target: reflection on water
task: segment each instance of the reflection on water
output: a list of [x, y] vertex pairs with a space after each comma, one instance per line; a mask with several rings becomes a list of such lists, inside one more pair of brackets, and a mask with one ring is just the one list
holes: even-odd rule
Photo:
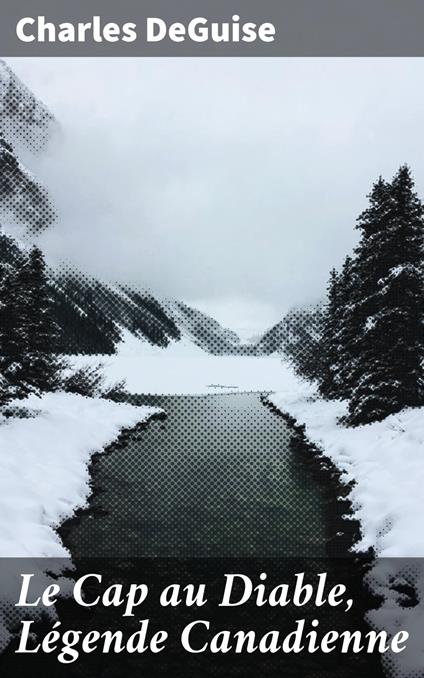
[[198, 396], [137, 397], [136, 402], [160, 405], [167, 413], [166, 421], [151, 421], [146, 430], [131, 433], [126, 444], [99, 458], [93, 468], [93, 484], [96, 491], [91, 503], [91, 509], [73, 523], [66, 540], [74, 556], [171, 556], [190, 557], [213, 556], [325, 556], [325, 519], [321, 487], [315, 483], [290, 446], [291, 434], [286, 424], [263, 406], [257, 393], [231, 395]]

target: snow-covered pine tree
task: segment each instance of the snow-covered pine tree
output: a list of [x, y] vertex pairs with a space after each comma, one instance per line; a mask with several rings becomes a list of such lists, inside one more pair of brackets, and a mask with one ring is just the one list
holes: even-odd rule
[[324, 397], [332, 399], [345, 399], [350, 396], [352, 388], [352, 377], [354, 358], [352, 343], [355, 337], [355, 318], [353, 313], [356, 290], [356, 274], [355, 263], [351, 256], [346, 256], [341, 272], [332, 271], [328, 287], [328, 299], [324, 321], [324, 327], [321, 342], [321, 350], [322, 354], [319, 384], [320, 392]]
[[334, 397], [345, 399], [350, 397], [352, 391], [353, 377], [356, 360], [353, 343], [357, 332], [357, 320], [354, 313], [357, 288], [357, 272], [354, 259], [350, 256], [346, 256], [339, 279], [337, 321], [335, 325], [335, 333], [334, 342], [337, 349], [337, 372], [335, 376], [335, 387]]
[[60, 362], [55, 354], [57, 329], [51, 315], [51, 294], [47, 278], [44, 258], [39, 248], [34, 247], [28, 255], [21, 253], [15, 260], [13, 265], [8, 267], [3, 278], [0, 293], [0, 371], [3, 377], [10, 386], [8, 396], [21, 397], [32, 390], [40, 391], [51, 390], [58, 386]]
[[408, 166], [402, 166], [391, 183], [387, 184], [380, 178], [371, 191], [369, 208], [359, 217], [358, 226], [362, 231], [361, 241], [356, 251], [357, 288], [351, 316], [359, 329], [351, 344], [350, 370], [355, 384], [350, 401], [348, 421], [352, 426], [379, 420], [408, 406], [423, 404], [423, 379], [422, 362], [424, 355], [424, 339], [423, 332], [424, 310], [423, 248], [424, 244], [424, 208], [414, 190], [414, 185]]
[[337, 384], [340, 367], [339, 360], [339, 348], [337, 335], [340, 310], [340, 276], [335, 269], [332, 269], [327, 288], [327, 302], [325, 310], [323, 328], [323, 333], [321, 341], [321, 354], [319, 384], [320, 393], [326, 398], [337, 398], [338, 394]]
[[25, 295], [20, 279], [24, 269], [26, 260], [24, 255], [20, 251], [11, 264], [2, 264], [1, 268], [0, 297], [0, 372], [2, 376], [2, 402], [6, 402], [12, 397], [25, 396], [26, 390], [21, 381], [22, 371], [22, 359], [28, 349], [27, 336], [25, 329], [26, 308]]
[[6, 404], [10, 398], [10, 390], [8, 381], [3, 374], [5, 366], [3, 360], [3, 352], [4, 336], [7, 330], [5, 308], [6, 284], [8, 269], [4, 262], [0, 260], [0, 405]]
[[59, 376], [60, 362], [56, 353], [57, 345], [58, 329], [52, 318], [52, 301], [50, 288], [47, 277], [45, 261], [41, 250], [37, 247], [33, 247], [22, 270], [19, 282], [22, 284], [21, 292], [23, 296], [24, 310], [24, 325], [23, 332], [26, 336], [24, 340], [27, 350], [22, 359], [22, 381], [41, 391], [55, 390], [59, 383]]

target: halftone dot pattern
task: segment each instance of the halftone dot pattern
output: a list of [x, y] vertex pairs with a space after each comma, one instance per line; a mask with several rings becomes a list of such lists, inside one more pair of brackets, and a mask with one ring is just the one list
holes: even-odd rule
[[12, 146], [0, 137], [0, 176], [1, 214], [6, 215], [6, 219], [12, 219], [14, 223], [23, 226], [30, 232], [39, 232], [52, 224], [57, 216], [51, 204], [46, 190], [35, 180], [33, 176], [28, 174], [15, 155]]
[[309, 470], [296, 455], [291, 444], [292, 434], [285, 422], [263, 405], [258, 393], [214, 396], [187, 396], [136, 398], [135, 402], [159, 405], [166, 413], [166, 419], [151, 422], [144, 429], [127, 433], [108, 455], [99, 456], [93, 466], [93, 482], [95, 493], [90, 503], [90, 511], [83, 513], [70, 529], [66, 540], [73, 554], [81, 556], [169, 556], [190, 557], [213, 556], [324, 556], [329, 535], [325, 507], [326, 491], [312, 480]]
[[[204, 397], [134, 397], [133, 402], [155, 404], [163, 407], [167, 417], [126, 433], [107, 455], [99, 456], [93, 466], [93, 493], [89, 508], [61, 528], [73, 556], [176, 556], [182, 558], [223, 556], [256, 557], [323, 557], [340, 524], [335, 510], [335, 487], [327, 488], [336, 474], [334, 469], [327, 469], [327, 484], [316, 482], [312, 466], [297, 451], [292, 428], [262, 405], [258, 393]], [[127, 287], [105, 284], [75, 271], [64, 269], [51, 275], [55, 320], [61, 330], [61, 353], [113, 353], [124, 328], [155, 345], [163, 347], [182, 338], [178, 322], [184, 321], [194, 341], [212, 353], [223, 354], [233, 346], [234, 337], [184, 305], [170, 309], [156, 300], [152, 294]], [[25, 168], [18, 155], [21, 147], [37, 155], [60, 130], [52, 114], [16, 77], [6, 64], [0, 61], [0, 219], [23, 227], [32, 236], [54, 224], [57, 212], [45, 187]], [[281, 351], [307, 376], [314, 377], [322, 310], [319, 306], [308, 309], [294, 309], [256, 345], [237, 347], [240, 354], [254, 355]], [[403, 581], [391, 580], [391, 592], [396, 591], [400, 608], [416, 606], [420, 580], [414, 569], [403, 570]], [[10, 264], [21, 253], [12, 239], [2, 236], [0, 244], [1, 264]], [[405, 676], [391, 657], [386, 658], [387, 675]], [[310, 665], [308, 676], [324, 676]], [[422, 678], [423, 672], [407, 675]], [[377, 587], [375, 571], [373, 589]]]
[[5, 63], [0, 60], [0, 221], [12, 222], [25, 228], [28, 233], [37, 233], [49, 226], [56, 220], [56, 212], [47, 191], [19, 160], [20, 148], [37, 155], [45, 148], [52, 135], [58, 131], [58, 127], [53, 116], [42, 102], [38, 100]]
[[[379, 596], [381, 601], [381, 617], [378, 609], [375, 616], [371, 612], [371, 619], [377, 619], [377, 626], [383, 625], [392, 634], [405, 630], [409, 635], [409, 639], [404, 650], [401, 654], [389, 652], [382, 656], [382, 662], [385, 675], [395, 678], [421, 678], [424, 674], [424, 667], [422, 663], [422, 635], [423, 629], [422, 602], [422, 593], [424, 589], [424, 558], [382, 558], [375, 560], [370, 570], [366, 576], [366, 582], [369, 589], [375, 596]], [[412, 667], [421, 666], [418, 670]]]
[[57, 130], [58, 126], [54, 117], [47, 107], [31, 92], [4, 61], [0, 60], [0, 99], [1, 129], [6, 139], [12, 143], [14, 139], [27, 149], [34, 153], [42, 151], [46, 146], [52, 134]]

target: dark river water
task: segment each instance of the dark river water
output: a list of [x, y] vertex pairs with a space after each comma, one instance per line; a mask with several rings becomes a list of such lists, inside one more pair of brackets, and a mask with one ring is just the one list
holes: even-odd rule
[[[92, 600], [108, 585], [121, 584], [125, 591], [131, 583], [148, 582], [149, 596], [133, 617], [122, 616], [122, 609], [100, 605], [86, 609], [65, 599], [58, 604], [59, 619], [64, 629], [117, 631], [127, 637], [138, 630], [141, 618], [148, 620], [151, 630], [166, 629], [170, 638], [163, 654], [126, 652], [116, 655], [94, 651], [67, 667], [58, 663], [54, 655], [6, 655], [15, 675], [25, 678], [37, 675], [62, 678], [65, 669], [69, 678], [133, 678], [137, 676], [188, 678], [255, 678], [259, 676], [293, 678], [350, 678], [382, 676], [379, 657], [367, 655], [290, 653], [192, 654], [182, 650], [180, 639], [185, 626], [198, 618], [210, 620], [211, 632], [200, 631], [195, 642], [202, 643], [219, 630], [252, 630], [257, 638], [275, 628], [282, 634], [290, 633], [301, 616], [309, 630], [316, 616], [323, 633], [332, 629], [369, 630], [364, 620], [369, 601], [363, 590], [363, 566], [342, 558], [328, 558], [328, 544], [335, 531], [329, 507], [334, 506], [336, 494], [326, 481], [317, 480], [310, 451], [302, 454], [295, 431], [261, 402], [260, 394], [207, 396], [137, 397], [131, 402], [161, 406], [167, 417], [126, 433], [106, 453], [97, 456], [91, 468], [93, 493], [89, 506], [63, 525], [59, 534], [71, 553], [75, 569], [69, 575], [74, 579], [87, 573], [101, 573], [102, 583], [88, 586], [85, 592]], [[258, 607], [253, 599], [241, 607], [223, 608], [219, 606], [225, 574], [241, 572], [258, 585], [261, 571], [266, 573], [269, 587], [293, 581], [299, 571], [313, 584], [319, 573], [327, 573], [332, 585], [344, 581], [355, 604], [347, 614], [343, 608], [315, 607]], [[157, 602], [161, 591], [172, 582], [205, 584], [208, 594], [207, 607], [161, 607]]]
[[326, 523], [322, 487], [313, 481], [291, 446], [292, 434], [287, 424], [263, 405], [258, 394], [209, 396], [181, 396], [140, 398], [138, 402], [158, 405], [166, 411], [166, 420], [150, 422], [145, 430], [131, 432], [125, 442], [108, 454], [99, 456], [93, 468], [93, 481], [96, 492], [91, 502], [91, 511], [83, 512], [65, 538], [73, 556], [145, 556], [149, 557], [258, 556], [325, 556]]

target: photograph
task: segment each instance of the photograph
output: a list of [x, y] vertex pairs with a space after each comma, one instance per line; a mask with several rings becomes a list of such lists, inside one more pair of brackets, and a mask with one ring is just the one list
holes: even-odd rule
[[[424, 97], [422, 56], [195, 57], [151, 56], [24, 55], [0, 60], [0, 668], [2, 675], [99, 677], [285, 676], [289, 678], [424, 677], [424, 531]], [[273, 41], [272, 23], [250, 24], [238, 15], [229, 22], [168, 25], [157, 17], [150, 25], [152, 43], [167, 40]], [[91, 27], [48, 25], [39, 17], [16, 26], [21, 42], [82, 42], [87, 30], [99, 44], [114, 35], [129, 43], [136, 40], [135, 24], [106, 25], [100, 18]]]

